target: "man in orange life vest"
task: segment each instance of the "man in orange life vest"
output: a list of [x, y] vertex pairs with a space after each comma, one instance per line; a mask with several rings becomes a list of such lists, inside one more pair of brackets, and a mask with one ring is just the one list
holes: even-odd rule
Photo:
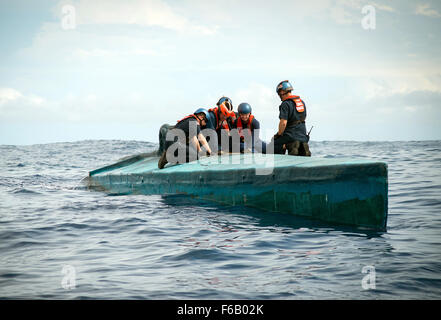
[[[210, 156], [212, 152], [211, 149], [204, 136], [201, 132], [201, 128], [206, 126], [208, 111], [202, 108], [199, 108], [192, 114], [178, 121], [173, 130], [179, 129], [174, 140], [165, 140], [164, 150], [158, 162], [158, 168], [162, 170], [167, 163], [183, 163], [197, 160], [200, 153], [204, 151]], [[179, 141], [179, 132], [183, 133], [181, 140], [186, 140], [184, 141]], [[177, 147], [171, 148], [174, 144]]]
[[274, 137], [272, 142], [274, 145], [274, 154], [285, 154], [287, 148], [289, 155], [300, 156], [311, 156], [308, 143], [309, 141], [309, 136], [306, 132], [306, 128], [305, 121], [307, 113], [304, 101], [298, 96], [291, 94], [293, 88], [289, 81], [286, 80], [279, 83], [276, 89], [276, 91], [282, 102], [279, 108], [279, 122], [278, 131]]
[[263, 153], [266, 153], [266, 146], [265, 142], [261, 141], [259, 136], [260, 124], [258, 120], [253, 116], [251, 106], [247, 103], [241, 103], [238, 107], [238, 115], [237, 119], [233, 122], [233, 128], [237, 128], [240, 138], [240, 152], [243, 153], [247, 147], [251, 147], [252, 153], [256, 150]]
[[229, 123], [228, 119], [235, 116], [234, 112], [230, 111], [232, 108], [231, 102], [226, 99], [220, 103], [217, 107], [209, 109], [207, 117], [207, 123], [206, 128], [212, 129], [216, 131], [218, 139], [218, 145], [220, 148], [222, 140], [222, 136], [224, 137], [223, 140], [228, 141], [229, 149], [223, 151], [231, 151], [231, 138], [229, 134], [230, 128], [231, 130]]
[[216, 105], [218, 106], [225, 102], [225, 105], [230, 113], [230, 116], [225, 120], [229, 126], [230, 130], [231, 129], [233, 128], [233, 124], [236, 119], [238, 115], [235, 111], [234, 113], [234, 109], [232, 101], [229, 97], [223, 96], [218, 101]]

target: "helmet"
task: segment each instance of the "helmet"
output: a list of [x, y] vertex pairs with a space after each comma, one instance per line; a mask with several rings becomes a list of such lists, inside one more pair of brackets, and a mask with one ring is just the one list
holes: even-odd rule
[[252, 108], [251, 108], [250, 104], [246, 103], [241, 103], [238, 107], [238, 113], [241, 114], [247, 114], [252, 112]]
[[214, 113], [210, 112], [209, 111], [207, 116], [206, 123], [206, 127], [208, 128], [215, 129], [216, 127], [216, 119]]
[[284, 80], [277, 85], [276, 90], [277, 94], [279, 94], [279, 91], [282, 90], [287, 91], [289, 92], [293, 90], [293, 88], [289, 81], [288, 80]]
[[230, 111], [228, 107], [226, 106], [229, 104], [228, 101], [225, 101], [218, 105], [218, 112], [222, 113], [224, 116], [229, 117], [232, 115], [233, 111]]
[[202, 108], [198, 108], [194, 113], [195, 115], [200, 113], [204, 113], [206, 118], [208, 118], [208, 111], [206, 109]]
[[217, 103], [217, 106], [221, 105], [222, 103], [226, 101], [227, 103], [225, 105], [228, 109], [229, 111], [233, 111], [233, 105], [231, 99], [227, 97], [224, 96], [220, 98]]

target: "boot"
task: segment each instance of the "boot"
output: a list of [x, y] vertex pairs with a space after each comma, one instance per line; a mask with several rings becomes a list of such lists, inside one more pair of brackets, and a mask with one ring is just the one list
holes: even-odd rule
[[293, 141], [295, 142], [291, 142], [286, 145], [288, 152], [289, 155], [295, 156], [299, 155], [299, 150], [300, 142], [298, 141]]
[[167, 159], [166, 155], [166, 151], [164, 151], [161, 156], [158, 162], [158, 167], [159, 169], [163, 169], [168, 162]]
[[311, 157], [311, 154], [308, 143], [306, 142], [302, 143], [302, 144], [304, 151], [304, 156], [309, 157]]

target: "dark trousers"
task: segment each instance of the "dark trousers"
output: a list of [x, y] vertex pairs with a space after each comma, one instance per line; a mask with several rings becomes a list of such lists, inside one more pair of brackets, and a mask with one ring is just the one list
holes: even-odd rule
[[[283, 148], [283, 144], [284, 145], [293, 141], [292, 138], [291, 138], [287, 136], [280, 136], [269, 142], [271, 143], [269, 144], [274, 146], [274, 150], [273, 153], [276, 154], [285, 154], [286, 149]], [[271, 150], [269, 145], [267, 148], [267, 149]]]
[[[185, 148], [185, 161], [182, 156], [180, 157], [181, 161], [178, 160], [176, 163], [172, 162], [174, 161], [170, 161], [168, 162], [174, 164], [179, 163], [185, 163], [199, 159], [199, 156], [197, 151], [194, 147], [194, 146], [189, 144], [188, 140], [187, 139], [185, 146], [179, 142], [175, 141], [166, 141], [165, 144], [165, 152], [166, 150], [166, 153], [170, 146], [174, 144], [175, 143], [179, 144], [181, 150]], [[178, 158], [178, 150], [174, 150], [174, 157]]]
[[310, 152], [308, 143], [307, 142], [293, 141], [295, 142], [288, 143], [286, 146], [289, 155], [298, 156], [305, 156], [309, 157], [311, 156], [311, 152]]
[[[259, 143], [252, 143], [252, 150], [251, 148], [252, 153], [258, 152], [261, 153], [265, 154], [266, 152], [266, 143], [262, 141], [257, 142]], [[240, 152], [243, 153], [244, 153], [245, 149], [245, 144], [244, 142], [240, 142]]]
[[[279, 137], [273, 140], [269, 143], [274, 145], [274, 154], [285, 154], [287, 149], [289, 153], [289, 155], [298, 156], [311, 156], [311, 152], [310, 152], [308, 143], [306, 142], [295, 141], [291, 138], [287, 136], [279, 136]], [[283, 145], [285, 145], [286, 149], [283, 148]]]

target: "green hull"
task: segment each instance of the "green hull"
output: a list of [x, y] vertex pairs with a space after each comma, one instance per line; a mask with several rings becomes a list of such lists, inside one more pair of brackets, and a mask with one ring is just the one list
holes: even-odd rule
[[243, 154], [228, 155], [211, 157], [181, 165], [168, 166], [160, 171], [157, 167], [158, 158], [139, 155], [89, 173], [89, 186], [114, 194], [186, 194], [225, 204], [249, 206], [269, 211], [288, 213], [332, 223], [349, 225], [382, 231], [386, 230], [387, 216], [387, 194], [388, 190], [387, 167], [385, 163], [364, 160], [332, 159], [297, 157], [282, 155]]

